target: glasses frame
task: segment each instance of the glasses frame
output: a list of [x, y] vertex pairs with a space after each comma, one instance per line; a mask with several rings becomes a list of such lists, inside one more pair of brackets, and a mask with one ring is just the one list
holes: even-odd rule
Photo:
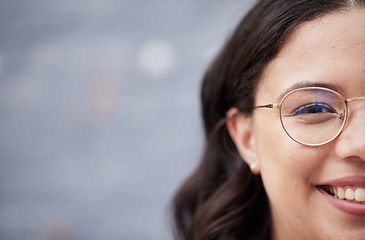
[[[319, 146], [324, 145], [332, 141], [338, 137], [342, 132], [345, 126], [348, 121], [350, 113], [348, 105], [349, 101], [350, 102], [361, 100], [365, 100], [365, 97], [357, 97], [346, 99], [342, 97], [342, 95], [335, 91], [331, 89], [323, 87], [302, 87], [293, 90], [285, 94], [284, 96], [281, 100], [279, 104], [273, 104], [273, 103], [256, 106], [255, 105], [255, 109], [263, 108], [274, 109], [279, 109], [280, 111], [280, 121], [283, 128], [287, 135], [294, 141], [300, 144], [307, 146]], [[340, 119], [344, 116], [344, 120], [341, 127], [337, 133], [330, 139], [322, 143], [310, 144], [302, 142], [292, 137], [288, 132], [284, 126], [282, 118], [282, 114], [281, 109], [283, 103], [287, 97], [293, 93], [298, 91], [302, 91], [303, 90], [321, 90], [330, 92], [336, 95], [343, 101], [345, 108], [345, 116], [340, 115]]]

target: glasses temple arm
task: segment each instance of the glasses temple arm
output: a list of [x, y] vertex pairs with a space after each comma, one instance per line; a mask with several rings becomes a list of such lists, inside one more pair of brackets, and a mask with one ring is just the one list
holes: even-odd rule
[[257, 106], [254, 108], [280, 108], [281, 105], [279, 104], [268, 104], [264, 105]]

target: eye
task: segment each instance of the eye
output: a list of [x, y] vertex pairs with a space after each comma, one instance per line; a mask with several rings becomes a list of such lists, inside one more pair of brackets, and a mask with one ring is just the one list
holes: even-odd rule
[[330, 113], [337, 113], [337, 111], [330, 105], [326, 103], [317, 102], [313, 102], [315, 103], [312, 103], [301, 106], [294, 110], [294, 112], [290, 115], [295, 116], [297, 116], [305, 114], [311, 114]]

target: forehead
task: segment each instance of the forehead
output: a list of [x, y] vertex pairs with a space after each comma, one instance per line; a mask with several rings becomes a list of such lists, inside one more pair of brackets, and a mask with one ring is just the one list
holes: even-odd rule
[[331, 84], [340, 86], [345, 91], [349, 86], [358, 87], [364, 90], [365, 80], [365, 8], [359, 8], [337, 13], [329, 14], [315, 20], [303, 24], [295, 31], [279, 52], [277, 57], [269, 63], [264, 72], [260, 83], [258, 87], [258, 95], [261, 93], [271, 98], [277, 96], [288, 88], [301, 82], [307, 82]]

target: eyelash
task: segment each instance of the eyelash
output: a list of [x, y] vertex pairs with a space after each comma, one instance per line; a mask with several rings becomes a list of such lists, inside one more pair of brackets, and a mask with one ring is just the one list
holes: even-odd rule
[[[316, 102], [315, 103], [311, 103], [306, 105], [301, 106], [293, 111], [292, 116], [298, 116], [304, 114], [308, 114], [327, 113], [337, 113], [337, 112], [333, 107], [326, 103], [322, 103]], [[323, 112], [324, 108], [327, 111]], [[318, 111], [319, 110], [321, 111]]]

